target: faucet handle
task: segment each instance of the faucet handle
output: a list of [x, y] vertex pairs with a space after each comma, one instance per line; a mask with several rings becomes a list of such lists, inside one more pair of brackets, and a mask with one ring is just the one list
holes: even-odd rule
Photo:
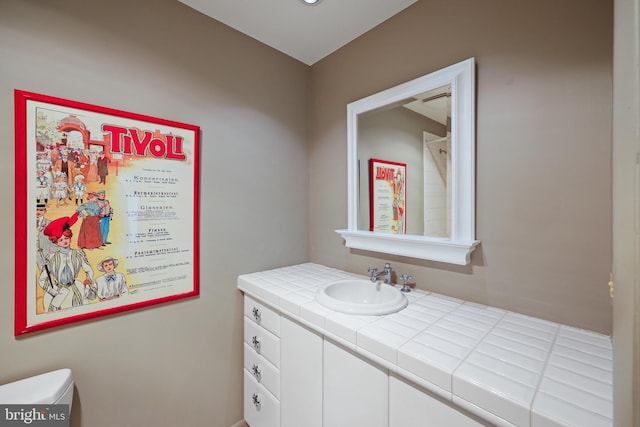
[[403, 274], [400, 277], [403, 283], [403, 286], [401, 290], [403, 292], [410, 292], [411, 290], [408, 286], [408, 281], [413, 278], [412, 277], [411, 275]]
[[371, 267], [369, 267], [367, 271], [370, 273], [370, 279], [372, 283], [375, 283], [377, 280], [377, 268]]

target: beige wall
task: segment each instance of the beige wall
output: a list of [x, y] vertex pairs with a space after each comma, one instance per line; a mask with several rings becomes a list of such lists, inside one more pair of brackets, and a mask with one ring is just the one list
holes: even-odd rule
[[[312, 261], [364, 274], [368, 266], [380, 266], [390, 260], [397, 273], [411, 273], [419, 288], [458, 297], [605, 333], [611, 333], [611, 305], [607, 285], [611, 263], [611, 217], [612, 1], [595, 0], [516, 2], [505, 0], [430, 0], [417, 3], [312, 67], [310, 100], [311, 254]], [[347, 249], [334, 230], [347, 227], [346, 190], [346, 104], [355, 100], [473, 56], [477, 63], [477, 193], [476, 230], [482, 246], [473, 253], [471, 266], [461, 267]]]
[[[173, 0], [89, 0], [2, 0], [0, 6], [0, 163], [8, 184], [0, 189], [2, 200], [13, 201], [13, 88], [17, 88], [200, 125], [202, 129], [201, 297], [65, 327], [15, 339], [13, 335], [13, 256], [0, 259], [7, 285], [1, 288], [0, 383], [66, 365], [74, 370], [77, 387], [72, 426], [154, 425], [230, 426], [241, 418], [242, 327], [240, 298], [234, 284], [238, 274], [311, 260], [358, 273], [389, 260], [398, 272], [412, 274], [418, 287], [602, 332], [611, 332], [611, 306], [606, 285], [611, 264], [611, 188], [612, 2], [597, 0], [514, 2], [503, 0], [423, 0], [310, 68], [204, 17]], [[483, 241], [468, 268], [349, 250], [333, 230], [346, 227], [346, 103], [472, 56], [477, 60], [477, 237]], [[0, 209], [0, 221], [10, 228], [14, 220], [12, 209]]]
[[[308, 261], [308, 158], [307, 135], [308, 67], [191, 10], [175, 0], [1, 0], [0, 5], [0, 164], [5, 183], [0, 188], [0, 220], [9, 236], [0, 265], [5, 284], [0, 287], [0, 383], [64, 366], [72, 368], [77, 385], [72, 422], [73, 427], [156, 426], [231, 426], [242, 418], [242, 307], [235, 280], [238, 274]], [[13, 92], [16, 88], [193, 124], [201, 126], [201, 297], [135, 311], [18, 338], [13, 338], [13, 211], [14, 151]]]

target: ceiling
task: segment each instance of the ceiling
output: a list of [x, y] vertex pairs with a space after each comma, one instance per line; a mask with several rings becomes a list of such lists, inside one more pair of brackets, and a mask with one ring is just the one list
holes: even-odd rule
[[178, 0], [186, 5], [266, 44], [308, 65], [313, 64], [371, 29], [417, 1], [418, 0], [321, 0], [319, 4], [312, 6], [303, 4], [301, 0]]

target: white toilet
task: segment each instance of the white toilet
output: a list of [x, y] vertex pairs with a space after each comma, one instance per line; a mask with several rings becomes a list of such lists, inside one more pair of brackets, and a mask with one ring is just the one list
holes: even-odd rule
[[68, 404], [70, 412], [73, 396], [73, 383], [72, 373], [70, 369], [65, 368], [49, 372], [24, 379], [3, 385], [0, 385], [0, 404], [32, 404], [36, 405], [43, 404]]

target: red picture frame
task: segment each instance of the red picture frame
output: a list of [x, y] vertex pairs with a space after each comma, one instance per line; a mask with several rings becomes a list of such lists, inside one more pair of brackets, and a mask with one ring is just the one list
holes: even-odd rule
[[198, 126], [16, 89], [14, 93], [15, 109], [15, 316], [14, 333], [18, 335], [199, 295], [199, 147], [200, 130]]
[[397, 234], [406, 234], [406, 163], [372, 158], [369, 160], [370, 220], [370, 231]]

